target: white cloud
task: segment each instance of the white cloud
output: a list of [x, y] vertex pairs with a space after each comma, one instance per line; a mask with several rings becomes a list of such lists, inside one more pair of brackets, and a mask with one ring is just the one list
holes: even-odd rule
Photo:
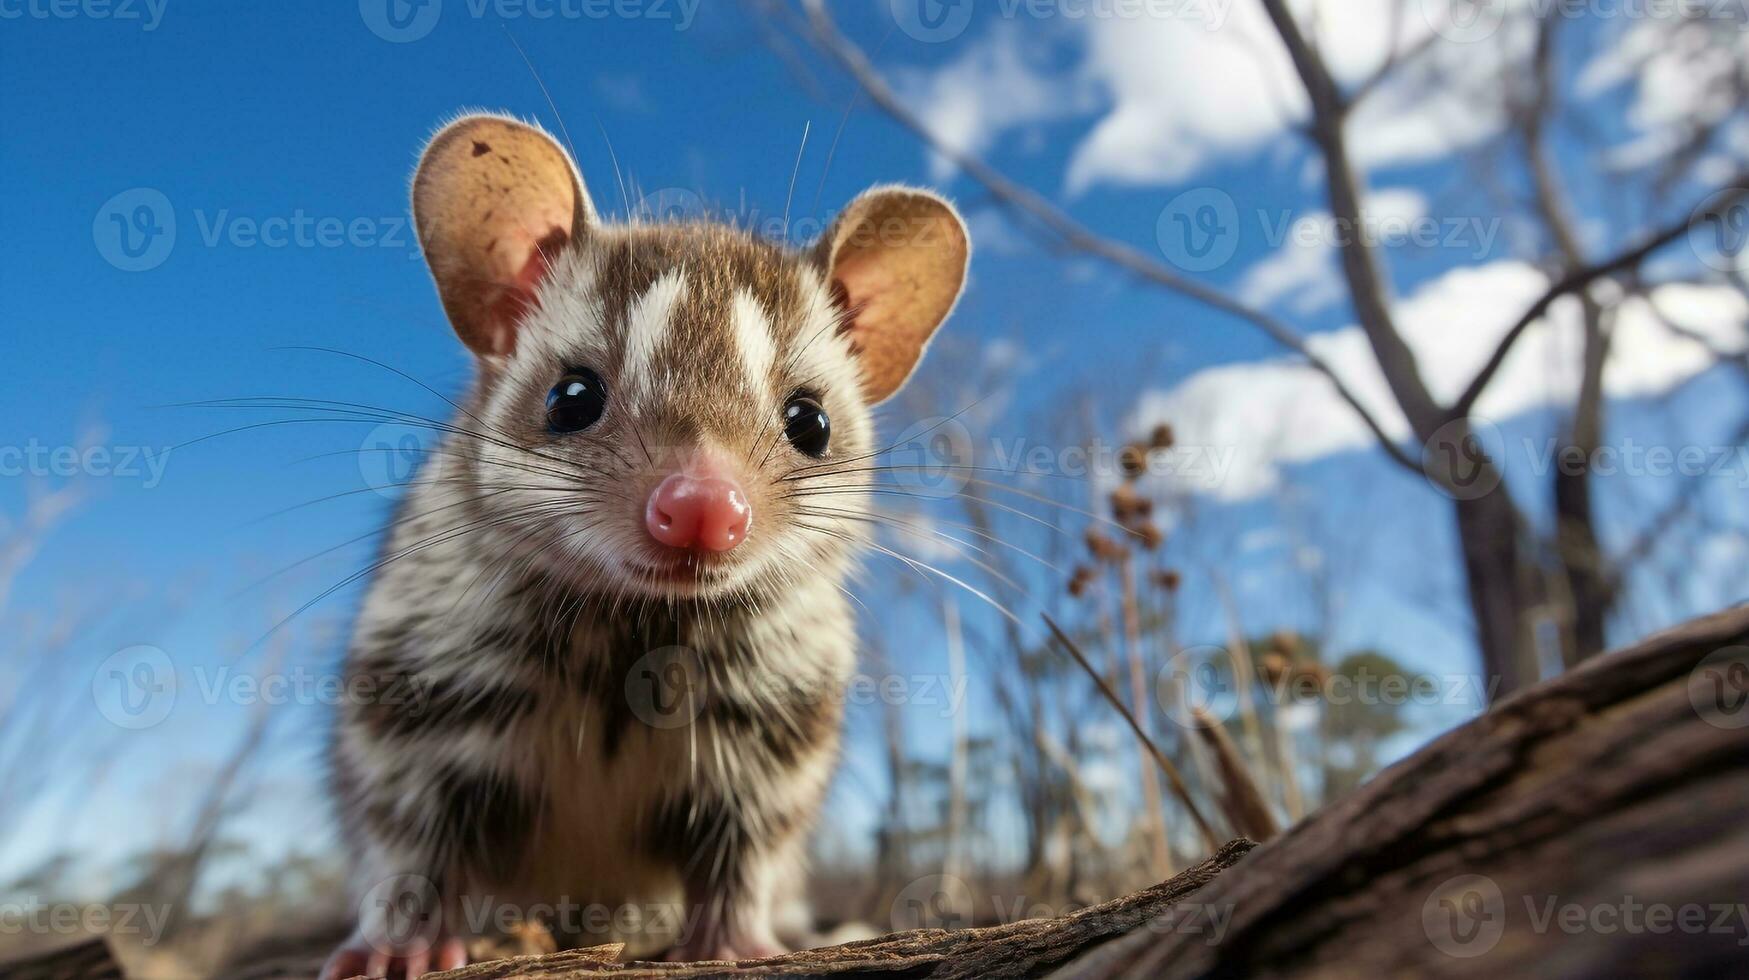
[[[1334, 255], [1326, 245], [1285, 245], [1248, 268], [1238, 287], [1239, 296], [1250, 305], [1261, 307], [1272, 306], [1286, 298], [1287, 308], [1297, 314], [1309, 314], [1335, 305], [1347, 294], [1336, 272]], [[1297, 241], [1299, 230], [1327, 223], [1330, 216], [1323, 211], [1300, 218], [1295, 224]]]
[[[994, 4], [980, 9], [1016, 11], [967, 36], [961, 57], [938, 69], [897, 71], [896, 88], [925, 124], [951, 146], [982, 154], [1015, 130], [1036, 148], [1038, 123], [1085, 118], [1090, 126], [1072, 151], [1064, 180], [1071, 195], [1099, 186], [1153, 186], [1177, 183], [1280, 142], [1307, 116], [1306, 98], [1288, 56], [1258, 0], [1173, 5], [1179, 16], [1055, 16], [1044, 24], [1028, 14], [1031, 4]], [[1433, 33], [1450, 8], [1472, 9], [1473, 0], [1289, 0], [1304, 30], [1313, 38], [1339, 83], [1350, 88], [1375, 73], [1391, 49], [1416, 53], [1399, 64], [1388, 81], [1359, 103], [1347, 124], [1354, 158], [1365, 170], [1425, 162], [1472, 147], [1497, 134], [1505, 123], [1503, 80], [1522, 77], [1542, 0], [1506, 0], [1478, 8], [1504, 19], [1481, 39], [1464, 42]], [[1622, 169], [1642, 166], [1670, 154], [1686, 127], [1741, 111], [1727, 81], [1749, 57], [1749, 33], [1728, 18], [1653, 16], [1603, 21], [1597, 54], [1578, 71], [1573, 91], [1590, 99], [1630, 85], [1629, 135], [1606, 159]], [[931, 158], [932, 177], [945, 180], [953, 169], [944, 159]], [[1069, 67], [1060, 66], [1064, 44], [1078, 56]], [[1739, 144], [1735, 161], [1716, 162], [1718, 172], [1747, 157]]]
[[[1338, 270], [1335, 247], [1341, 236], [1329, 212], [1316, 211], [1296, 218], [1270, 254], [1247, 269], [1238, 286], [1239, 296], [1252, 306], [1272, 306], [1283, 300], [1290, 311], [1304, 316], [1336, 305], [1347, 293]], [[1428, 202], [1422, 193], [1409, 188], [1386, 188], [1371, 193], [1362, 207], [1362, 233], [1377, 239], [1426, 218]]]
[[1022, 254], [1031, 251], [1030, 244], [1014, 226], [1007, 213], [994, 205], [965, 210], [963, 214], [969, 236], [978, 252], [1005, 255]]
[[[1256, 152], [1282, 137], [1308, 114], [1303, 87], [1261, 4], [1240, 0], [1226, 5], [1184, 6], [1185, 16], [1093, 16], [1052, 20], [1061, 31], [1019, 30], [1024, 16], [997, 20], [990, 31], [969, 43], [962, 57], [937, 70], [899, 73], [899, 92], [929, 128], [951, 147], [982, 153], [1008, 131], [1066, 118], [1096, 117], [1070, 157], [1065, 180], [1067, 192], [1078, 194], [1098, 185], [1157, 185], [1181, 182], [1224, 160]], [[1511, 19], [1486, 44], [1437, 41], [1361, 104], [1348, 123], [1356, 159], [1366, 167], [1425, 161], [1473, 144], [1499, 130], [1499, 82], [1507, 63], [1522, 56], [1526, 33]], [[1295, 0], [1292, 4], [1341, 84], [1352, 85], [1374, 73], [1392, 48], [1407, 52], [1431, 35], [1430, 13], [1451, 0]], [[1044, 52], [1049, 42], [1065, 38], [1079, 50], [1080, 60], [1069, 70], [1056, 70]], [[953, 169], [945, 160], [932, 159], [933, 178], [945, 179]]]
[[1086, 22], [1086, 55], [1079, 72], [1103, 93], [1109, 106], [1072, 155], [1066, 179], [1068, 191], [1078, 194], [1097, 183], [1152, 184], [1182, 181], [1218, 157], [1256, 150], [1303, 112], [1303, 97], [1258, 5], [1249, 2], [1235, 5], [1220, 30], [1211, 30], [1193, 20], [1169, 18], [1111, 18]]
[[[901, 99], [910, 106], [927, 129], [951, 149], [982, 156], [1001, 135], [1012, 130], [1090, 110], [1085, 92], [1074, 79], [1055, 76], [1043, 64], [1048, 54], [1035, 37], [1029, 40], [1014, 23], [1003, 21], [988, 34], [968, 44], [962, 56], [938, 70], [898, 72], [893, 81]], [[952, 174], [953, 165], [939, 154], [930, 155], [931, 178], [940, 182]]]
[[[1204, 446], [1231, 456], [1220, 479], [1191, 488], [1217, 498], [1238, 501], [1268, 492], [1279, 483], [1279, 467], [1373, 447], [1375, 439], [1321, 375], [1286, 357], [1209, 368], [1168, 389], [1143, 394], [1126, 426], [1131, 433], [1147, 432], [1156, 422], [1171, 422], [1183, 446]], [[1430, 282], [1398, 306], [1398, 321], [1435, 398], [1450, 403], [1478, 371], [1505, 331], [1547, 287], [1547, 278], [1533, 267], [1515, 261], [1453, 271]], [[1581, 326], [1577, 301], [1567, 300], [1522, 337], [1475, 408], [1478, 416], [1499, 422], [1548, 404], [1570, 401], [1577, 390]], [[1606, 394], [1617, 399], [1666, 392], [1708, 368], [1712, 356], [1698, 344], [1676, 338], [1660, 324], [1646, 300], [1634, 298], [1621, 303], [1605, 379]], [[1331, 366], [1393, 438], [1404, 442], [1411, 436], [1358, 326], [1309, 337], [1308, 346]], [[1671, 285], [1653, 294], [1659, 312], [1725, 350], [1742, 350], [1749, 305], [1737, 292], [1722, 287]]]
[[[1626, 114], [1633, 134], [1608, 154], [1610, 164], [1619, 169], [1634, 169], [1658, 162], [1676, 150], [1694, 127], [1718, 122], [1741, 110], [1732, 82], [1749, 56], [1749, 31], [1742, 30], [1743, 24], [1716, 17], [1693, 18], [1653, 17], [1623, 21], [1616, 42], [1606, 46], [1580, 70], [1574, 89], [1581, 98], [1597, 98], [1627, 85], [1633, 97]], [[1725, 140], [1739, 160], [1718, 166], [1730, 168], [1721, 180], [1729, 178], [1749, 154], [1729, 131]]]

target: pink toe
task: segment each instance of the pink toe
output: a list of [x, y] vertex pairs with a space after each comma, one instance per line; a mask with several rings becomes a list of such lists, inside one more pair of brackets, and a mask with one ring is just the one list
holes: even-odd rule
[[465, 944], [461, 939], [451, 938], [440, 943], [437, 949], [437, 961], [438, 969], [443, 970], [459, 969], [468, 965], [468, 956]]
[[320, 980], [348, 980], [365, 972], [367, 964], [365, 955], [355, 950], [342, 949], [335, 952], [325, 964], [320, 976]]

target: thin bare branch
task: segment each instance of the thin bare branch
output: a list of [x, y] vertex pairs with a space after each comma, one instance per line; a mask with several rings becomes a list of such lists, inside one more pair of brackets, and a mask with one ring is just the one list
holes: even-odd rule
[[[1444, 421], [1440, 410], [1426, 386], [1413, 352], [1396, 326], [1390, 305], [1390, 290], [1374, 242], [1364, 235], [1349, 235], [1337, 244], [1354, 311], [1389, 388], [1417, 435], [1426, 441]], [[1263, 5], [1287, 51], [1306, 90], [1311, 108], [1311, 132], [1324, 158], [1327, 192], [1332, 215], [1344, 228], [1362, 228], [1360, 177], [1352, 162], [1344, 131], [1346, 104], [1322, 56], [1313, 47], [1283, 0], [1263, 0]]]
[[1749, 196], [1749, 172], [1745, 172], [1729, 182], [1723, 196], [1707, 214], [1696, 217], [1692, 213], [1643, 239], [1640, 243], [1613, 257], [1573, 271], [1552, 285], [1525, 312], [1506, 333], [1486, 363], [1448, 411], [1448, 420], [1467, 417], [1513, 347], [1531, 325], [1542, 319], [1556, 301], [1588, 286], [1598, 280], [1634, 270], [1651, 255], [1672, 242], [1684, 237], [1696, 227], [1703, 227], [1717, 221], [1731, 206]]
[[[1400, 25], [1393, 24], [1392, 47], [1385, 61], [1373, 73], [1356, 85], [1344, 99], [1343, 106], [1345, 113], [1382, 87], [1394, 72], [1403, 65], [1412, 61], [1444, 39], [1436, 32], [1430, 33], [1406, 49], [1398, 48], [1397, 43], [1400, 39]], [[1393, 5], [1394, 16], [1399, 17], [1403, 5]]]
[[1325, 360], [1309, 349], [1303, 337], [1287, 323], [1202, 282], [1187, 277], [1130, 246], [1095, 233], [1030, 188], [1020, 185], [972, 154], [943, 142], [903, 105], [860, 48], [842, 34], [820, 0], [803, 0], [819, 47], [843, 66], [877, 107], [988, 190], [999, 205], [1032, 218], [1075, 250], [1098, 258], [1147, 281], [1253, 325], [1281, 345], [1297, 354], [1328, 380], [1340, 398], [1354, 410], [1390, 458], [1414, 472], [1422, 473], [1422, 464], [1402, 449]]

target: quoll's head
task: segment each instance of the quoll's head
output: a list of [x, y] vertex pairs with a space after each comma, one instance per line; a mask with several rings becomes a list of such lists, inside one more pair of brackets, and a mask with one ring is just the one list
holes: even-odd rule
[[970, 252], [964, 225], [950, 204], [925, 190], [874, 188], [851, 201], [813, 250], [797, 251], [715, 223], [609, 225], [599, 219], [572, 159], [549, 135], [512, 119], [476, 115], [452, 123], [430, 141], [413, 180], [413, 209], [418, 235], [449, 320], [479, 364], [480, 385], [451, 446], [449, 476], [465, 483], [482, 527], [584, 590], [616, 595], [704, 598], [775, 590], [843, 562], [866, 532], [867, 490], [876, 449], [870, 410], [900, 389], [959, 296]]

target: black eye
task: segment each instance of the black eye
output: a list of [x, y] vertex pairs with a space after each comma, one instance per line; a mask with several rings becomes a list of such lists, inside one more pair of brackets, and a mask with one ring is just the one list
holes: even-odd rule
[[830, 436], [830, 421], [822, 406], [813, 398], [803, 395], [798, 395], [791, 398], [784, 408], [785, 434], [792, 445], [801, 452], [809, 456], [818, 458], [824, 455], [828, 447]]
[[546, 417], [550, 429], [557, 433], [570, 433], [584, 430], [601, 418], [606, 406], [606, 389], [600, 377], [592, 370], [583, 368], [569, 372], [550, 392], [547, 398]]

